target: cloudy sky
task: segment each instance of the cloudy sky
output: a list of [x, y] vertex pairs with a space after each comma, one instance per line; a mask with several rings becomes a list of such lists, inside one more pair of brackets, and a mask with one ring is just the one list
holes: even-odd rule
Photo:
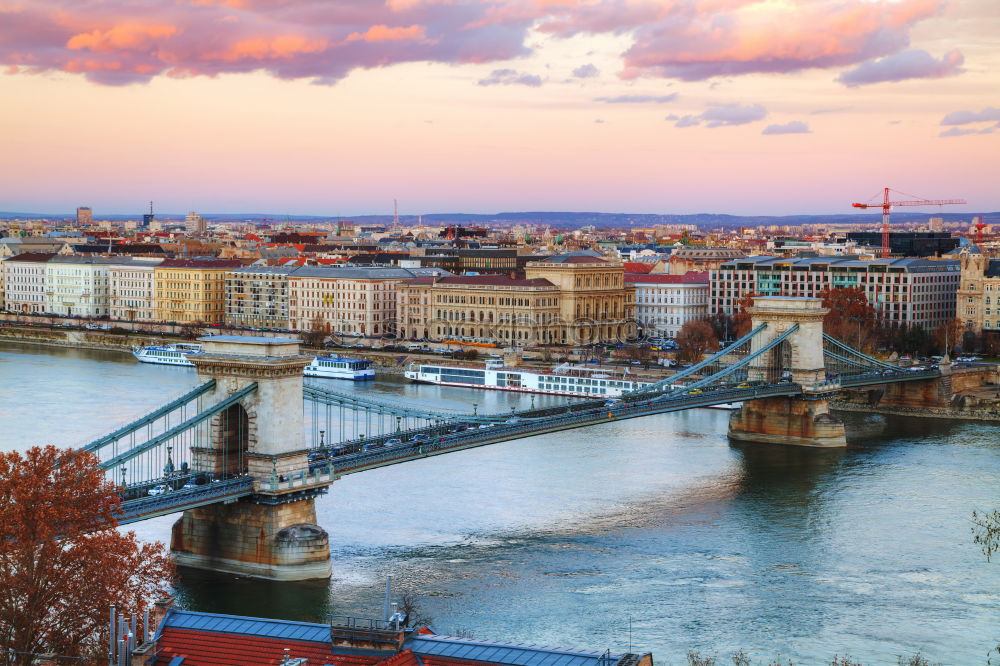
[[161, 211], [242, 212], [336, 215], [389, 212], [396, 197], [402, 213], [591, 210], [612, 212], [776, 214], [850, 212], [850, 202], [869, 199], [885, 185], [925, 198], [967, 198], [969, 205], [948, 212], [1000, 210], [1000, 0], [0, 0], [0, 210], [60, 212], [88, 204], [100, 213], [140, 212], [151, 198]]

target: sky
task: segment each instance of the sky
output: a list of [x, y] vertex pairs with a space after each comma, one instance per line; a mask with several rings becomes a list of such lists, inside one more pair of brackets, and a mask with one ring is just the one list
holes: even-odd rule
[[922, 199], [966, 199], [967, 206], [928, 207], [926, 212], [1000, 211], [1000, 0], [0, 0], [0, 210], [60, 213], [91, 205], [95, 214], [143, 213], [151, 199], [162, 212], [255, 212], [341, 216], [391, 213], [394, 198], [401, 214], [538, 210], [763, 215], [849, 213], [851, 202], [869, 200], [887, 186]]

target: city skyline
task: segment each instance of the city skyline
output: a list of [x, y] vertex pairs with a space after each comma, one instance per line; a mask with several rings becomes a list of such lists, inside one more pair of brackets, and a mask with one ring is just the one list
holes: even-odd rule
[[0, 81], [7, 103], [0, 113], [8, 155], [2, 169], [4, 210], [51, 212], [91, 206], [97, 215], [140, 213], [152, 197], [160, 210], [272, 211], [296, 215], [347, 216], [391, 212], [391, 200], [400, 199], [400, 214], [544, 210], [759, 215], [851, 213], [850, 202], [867, 200], [886, 185], [925, 198], [965, 198], [969, 205], [946, 208], [949, 213], [1000, 211], [1000, 196], [991, 185], [990, 159], [1000, 135], [1000, 101], [989, 92], [998, 89], [1000, 10], [987, 0], [816, 1], [697, 0], [665, 3], [544, 1], [500, 4], [422, 0], [389, 0], [384, 6], [292, 0], [274, 5], [253, 0], [189, 0], [136, 11], [118, 0], [85, 5], [49, 0], [0, 4]]

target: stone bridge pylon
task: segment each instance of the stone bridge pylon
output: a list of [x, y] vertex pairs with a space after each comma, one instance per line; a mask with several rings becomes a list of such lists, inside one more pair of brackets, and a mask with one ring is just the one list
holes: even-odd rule
[[838, 385], [827, 381], [824, 355], [823, 320], [829, 310], [823, 307], [821, 298], [775, 297], [756, 297], [754, 306], [748, 308], [754, 328], [766, 323], [766, 328], [753, 339], [753, 350], [759, 349], [792, 327], [796, 327], [786, 340], [767, 353], [754, 360], [748, 371], [748, 380], [770, 382], [790, 381], [801, 386], [801, 395], [763, 398], [747, 401], [730, 418], [728, 435], [732, 440], [820, 447], [846, 447], [845, 429], [843, 423], [830, 413], [829, 401], [839, 389]]
[[315, 497], [327, 491], [329, 482], [293, 483], [308, 467], [303, 424], [303, 369], [313, 358], [300, 354], [298, 339], [231, 336], [209, 336], [200, 339], [204, 353], [188, 356], [202, 378], [216, 380], [214, 392], [206, 397], [215, 404], [256, 383], [256, 389], [224, 411], [212, 417], [209, 440], [192, 448], [192, 471], [210, 474], [217, 479], [248, 475], [253, 478], [254, 494], [226, 504], [215, 504], [187, 510], [172, 528], [171, 551], [178, 565], [277, 580], [298, 580], [330, 577], [331, 570], [328, 534], [316, 524]]

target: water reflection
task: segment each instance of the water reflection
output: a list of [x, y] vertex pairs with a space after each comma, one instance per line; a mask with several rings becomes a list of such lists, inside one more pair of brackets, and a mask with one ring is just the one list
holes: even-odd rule
[[[342, 478], [317, 503], [317, 517], [332, 539], [334, 579], [317, 583], [269, 583], [186, 570], [177, 591], [183, 604], [195, 609], [320, 621], [329, 613], [367, 615], [379, 611], [385, 574], [417, 593], [439, 631], [470, 630], [474, 635], [546, 644], [623, 649], [630, 615], [635, 646], [654, 651], [659, 663], [679, 663], [688, 649], [725, 653], [744, 647], [757, 661], [780, 657], [800, 663], [822, 663], [838, 651], [868, 663], [896, 663], [896, 655], [921, 649], [932, 662], [980, 664], [1000, 621], [1000, 568], [987, 564], [969, 539], [967, 518], [972, 509], [995, 506], [1000, 425], [845, 414], [850, 446], [844, 451], [729, 444], [725, 436], [728, 412], [702, 409], [608, 424], [459, 452]], [[0, 449], [22, 448], [40, 441], [77, 441], [149, 410], [198, 383], [192, 370], [136, 364], [125, 354], [10, 346], [0, 348]], [[386, 377], [363, 386], [328, 380], [335, 391], [357, 390], [423, 407], [501, 411], [527, 405], [523, 395], [408, 384]], [[141, 538], [168, 540], [172, 516], [135, 525]]]

